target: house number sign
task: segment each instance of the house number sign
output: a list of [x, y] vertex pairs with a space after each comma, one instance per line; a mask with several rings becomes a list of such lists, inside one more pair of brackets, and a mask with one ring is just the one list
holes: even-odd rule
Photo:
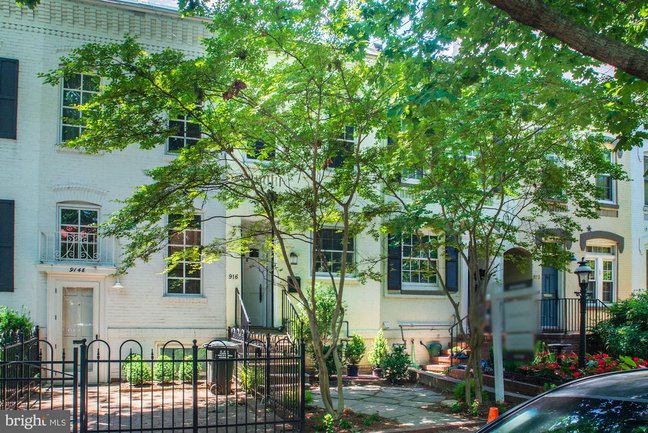
[[229, 274], [228, 277], [231, 280], [238, 280], [239, 278], [239, 274]]
[[70, 272], [84, 273], [86, 270], [86, 268], [84, 267], [70, 267], [69, 269], [69, 273]]

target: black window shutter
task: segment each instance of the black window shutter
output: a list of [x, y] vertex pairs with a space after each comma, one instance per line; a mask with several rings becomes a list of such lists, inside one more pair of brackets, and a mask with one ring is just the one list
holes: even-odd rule
[[11, 59], [4, 59], [0, 58], [0, 138], [16, 139], [18, 83], [18, 61]]
[[402, 286], [401, 279], [401, 244], [398, 238], [390, 235], [388, 238], [388, 276], [387, 280], [388, 290], [393, 290], [400, 291]]
[[459, 259], [458, 251], [456, 248], [449, 246], [446, 247], [445, 262], [445, 282], [447, 291], [452, 292], [457, 292], [458, 290]]
[[12, 292], [14, 289], [14, 200], [0, 200], [0, 292]]

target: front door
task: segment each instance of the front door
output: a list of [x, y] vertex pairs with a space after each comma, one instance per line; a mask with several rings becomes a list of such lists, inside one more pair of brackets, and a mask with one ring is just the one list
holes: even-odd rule
[[541, 324], [543, 329], [558, 328], [558, 272], [556, 268], [552, 267], [542, 267], [542, 289], [541, 312]]
[[272, 267], [270, 254], [266, 253], [260, 248], [251, 248], [250, 252], [242, 259], [242, 296], [243, 302], [249, 317], [251, 326], [255, 326], [266, 327], [271, 326], [272, 290]]
[[73, 341], [85, 338], [88, 342], [92, 341], [94, 337], [93, 314], [93, 287], [63, 287], [63, 345], [66, 359], [71, 359], [74, 346]]

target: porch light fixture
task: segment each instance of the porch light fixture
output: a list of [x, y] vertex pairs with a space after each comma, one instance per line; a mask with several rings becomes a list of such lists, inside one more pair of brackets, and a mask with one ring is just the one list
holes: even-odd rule
[[579, 368], [585, 368], [586, 338], [586, 323], [587, 301], [587, 289], [593, 270], [587, 263], [584, 256], [581, 261], [577, 262], [579, 266], [574, 271], [578, 279], [578, 283], [581, 291], [576, 293], [580, 296], [580, 336], [579, 345]]
[[295, 252], [291, 252], [289, 256], [289, 260], [291, 265], [297, 265], [298, 263], [298, 256]]
[[117, 289], [119, 290], [124, 288], [124, 287], [121, 283], [119, 278], [117, 278], [114, 283], [112, 287], [113, 289]]

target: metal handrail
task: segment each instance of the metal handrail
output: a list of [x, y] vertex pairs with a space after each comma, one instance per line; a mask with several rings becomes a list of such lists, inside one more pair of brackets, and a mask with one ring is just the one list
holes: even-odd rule
[[298, 324], [299, 337], [303, 337], [304, 324], [296, 308], [290, 298], [291, 297], [286, 289], [282, 289], [282, 326], [287, 335], [288, 335], [292, 338], [296, 338], [294, 326], [295, 322]]
[[461, 319], [457, 320], [452, 324], [448, 330], [450, 335], [450, 365], [452, 368], [454, 361], [454, 357], [452, 352], [452, 348], [454, 348], [455, 340], [455, 335], [458, 343], [458, 326], [466, 320], [466, 327], [464, 330], [464, 335], [467, 336], [469, 335], [468, 323], [467, 322], [468, 314]]
[[238, 288], [235, 288], [235, 292], [236, 300], [238, 304], [235, 311], [235, 322], [237, 326], [246, 331], [249, 331], [250, 325], [250, 320], [244, 304], [242, 298], [241, 293]]

